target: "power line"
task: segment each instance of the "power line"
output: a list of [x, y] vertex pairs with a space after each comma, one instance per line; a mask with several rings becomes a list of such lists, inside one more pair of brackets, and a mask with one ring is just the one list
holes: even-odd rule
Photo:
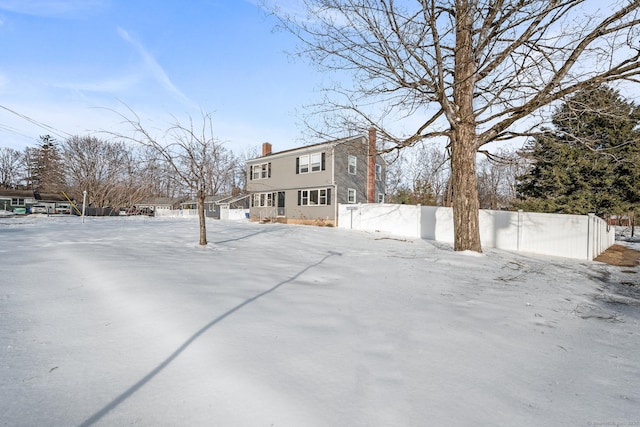
[[[55, 128], [42, 122], [36, 120], [32, 118], [0, 104], [0, 108], [9, 112], [49, 132], [63, 139], [72, 136], [71, 134], [61, 130]], [[7, 126], [2, 125], [3, 128], [9, 131], [20, 134], [20, 133], [13, 129]]]

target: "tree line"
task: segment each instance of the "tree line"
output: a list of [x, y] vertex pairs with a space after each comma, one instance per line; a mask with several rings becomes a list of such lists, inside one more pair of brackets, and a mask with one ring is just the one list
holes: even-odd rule
[[[22, 151], [0, 146], [0, 189], [23, 189], [41, 193], [64, 193], [74, 200], [82, 200], [83, 192], [87, 191], [87, 204], [96, 207], [130, 207], [150, 198], [161, 197], [180, 199], [196, 198], [199, 181], [190, 179], [188, 174], [193, 166], [184, 158], [175, 158], [173, 163], [159, 155], [158, 151], [144, 145], [127, 143], [121, 140], [110, 140], [93, 136], [73, 136], [61, 141], [49, 135], [41, 135], [35, 144]], [[216, 158], [210, 160], [208, 172], [203, 178], [211, 190], [207, 195], [232, 192], [244, 188], [245, 177], [244, 160], [216, 142]]]

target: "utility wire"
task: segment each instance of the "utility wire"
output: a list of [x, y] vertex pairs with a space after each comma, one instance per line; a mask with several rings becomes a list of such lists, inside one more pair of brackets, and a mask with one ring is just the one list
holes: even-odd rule
[[[59, 137], [64, 139], [73, 135], [64, 131], [55, 128], [51, 126], [44, 123], [38, 121], [32, 118], [2, 105], [0, 105], [0, 108], [9, 112], [49, 132]], [[2, 127], [10, 131], [20, 134], [20, 133], [2, 124]]]

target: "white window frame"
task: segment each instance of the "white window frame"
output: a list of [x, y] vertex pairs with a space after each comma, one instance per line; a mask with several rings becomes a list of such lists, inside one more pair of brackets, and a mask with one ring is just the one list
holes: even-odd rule
[[11, 206], [25, 206], [25, 199], [23, 198], [12, 198], [11, 201]]
[[324, 189], [319, 189], [318, 192], [319, 196], [318, 197], [319, 203], [317, 204], [324, 206], [328, 205], [327, 204], [327, 194], [328, 192], [326, 188]]
[[356, 190], [352, 188], [348, 188], [347, 191], [347, 203], [348, 203], [352, 204], [357, 202], [357, 194]]
[[382, 166], [378, 164], [376, 164], [375, 167], [375, 180], [377, 181], [381, 181], [382, 179]]
[[348, 173], [352, 175], [358, 174], [357, 173], [357, 157], [353, 155], [349, 155], [348, 158]]
[[300, 206], [328, 206], [328, 188], [318, 188], [320, 189], [301, 190], [300, 199]]
[[378, 193], [377, 196], [377, 203], [384, 203], [384, 193]]
[[272, 207], [273, 205], [274, 196], [273, 193], [269, 192], [270, 193], [254, 193], [253, 196], [253, 206], [256, 207]]
[[315, 153], [310, 155], [310, 172], [317, 172], [321, 171], [322, 159], [322, 153]]
[[301, 174], [305, 174], [310, 172], [310, 162], [309, 155], [304, 155], [299, 157], [299, 173]]
[[265, 163], [257, 164], [251, 166], [251, 179], [254, 180], [264, 179], [268, 178], [269, 163]]

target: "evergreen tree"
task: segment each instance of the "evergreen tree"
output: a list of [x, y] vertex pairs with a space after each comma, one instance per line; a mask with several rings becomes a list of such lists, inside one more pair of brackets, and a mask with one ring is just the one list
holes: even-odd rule
[[65, 181], [64, 176], [64, 170], [62, 158], [56, 140], [49, 135], [41, 135], [38, 147], [30, 147], [26, 149], [25, 158], [28, 174], [27, 180], [30, 187], [37, 192], [57, 192], [63, 190]]
[[637, 211], [640, 205], [640, 191], [639, 187], [640, 171], [640, 107], [623, 99], [617, 91], [605, 86], [601, 86], [594, 89], [579, 92], [560, 107], [553, 116], [554, 129], [535, 139], [526, 147], [524, 154], [534, 164], [528, 173], [519, 177], [517, 189], [520, 200], [516, 207], [532, 211], [583, 214], [593, 212], [603, 217]]

